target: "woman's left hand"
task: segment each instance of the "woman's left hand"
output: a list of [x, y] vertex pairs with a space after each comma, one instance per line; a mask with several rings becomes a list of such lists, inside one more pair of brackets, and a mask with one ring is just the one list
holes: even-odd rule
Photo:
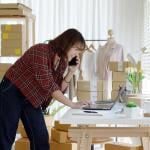
[[71, 108], [76, 109], [81, 109], [83, 107], [87, 106], [91, 104], [91, 101], [87, 100], [81, 100], [83, 101], [74, 102], [72, 106], [71, 107]]

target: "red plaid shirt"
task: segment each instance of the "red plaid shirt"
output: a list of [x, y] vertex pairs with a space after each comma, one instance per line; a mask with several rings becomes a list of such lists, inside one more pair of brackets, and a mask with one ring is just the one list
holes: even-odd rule
[[60, 61], [59, 65], [56, 70], [54, 70], [54, 66], [53, 62], [54, 62], [55, 53], [52, 46], [51, 46], [47, 44], [37, 44], [27, 50], [23, 56], [19, 59], [17, 60], [15, 64], [11, 66], [9, 70], [6, 73], [5, 77], [7, 78], [19, 88], [22, 93], [31, 103], [36, 108], [41, 106], [45, 108], [47, 107], [47, 106], [50, 102], [52, 98], [52, 93], [57, 90], [61, 90], [61, 83], [63, 79], [63, 75], [65, 70], [66, 70], [67, 65], [67, 61], [63, 58], [60, 59]]

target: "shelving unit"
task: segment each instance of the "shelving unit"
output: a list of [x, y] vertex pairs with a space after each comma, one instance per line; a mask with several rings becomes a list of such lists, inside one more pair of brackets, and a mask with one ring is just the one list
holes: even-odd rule
[[[35, 44], [35, 17], [32, 13], [32, 10], [28, 7], [22, 4], [18, 3], [1, 3], [0, 6], [0, 68], [1, 66], [0, 73], [1, 75], [5, 73], [1, 71], [6, 71], [6, 64], [12, 64], [31, 46]], [[0, 77], [0, 81], [2, 78], [3, 77]], [[4, 67], [5, 69], [2, 68]], [[17, 46], [18, 44], [18, 48]], [[2, 51], [3, 49], [3, 53]]]

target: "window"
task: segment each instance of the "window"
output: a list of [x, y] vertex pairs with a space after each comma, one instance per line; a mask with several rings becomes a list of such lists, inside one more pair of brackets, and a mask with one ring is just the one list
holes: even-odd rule
[[142, 92], [146, 94], [150, 94], [150, 14], [149, 16], [150, 12], [150, 0], [146, 0], [144, 6], [144, 33], [143, 38], [144, 36], [143, 40], [144, 46], [147, 48], [146, 53], [147, 54], [143, 54], [142, 59], [142, 65], [144, 73], [145, 79], [144, 77], [143, 86], [143, 90]]

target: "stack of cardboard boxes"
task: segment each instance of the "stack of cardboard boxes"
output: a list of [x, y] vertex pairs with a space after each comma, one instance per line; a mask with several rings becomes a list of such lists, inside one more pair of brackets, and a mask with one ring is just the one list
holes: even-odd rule
[[92, 81], [78, 80], [77, 83], [77, 99], [80, 100], [91, 100], [96, 101], [98, 100], [103, 101], [101, 100], [106, 99], [105, 85], [104, 83], [105, 81], [100, 80], [96, 81]]
[[72, 125], [66, 124], [60, 124], [59, 121], [55, 121], [54, 126], [51, 130], [51, 140], [50, 144], [51, 150], [77, 150], [77, 144], [72, 142], [68, 137], [68, 128]]
[[24, 26], [21, 24], [2, 24], [1, 27], [1, 56], [20, 56], [22, 55], [24, 50], [25, 50], [25, 43], [26, 45], [25, 41]]
[[[16, 141], [15, 144], [15, 150], [30, 150], [30, 143], [27, 135], [23, 125], [21, 122], [20, 120], [18, 128], [18, 132], [21, 134], [21, 138]], [[51, 137], [51, 133], [52, 123], [53, 119], [49, 116], [50, 117], [45, 116], [45, 120], [48, 131], [49, 137]]]
[[[113, 62], [109, 62], [109, 68], [112, 72], [112, 87], [111, 98], [114, 100], [116, 100], [116, 96], [117, 98], [119, 88], [125, 84], [126, 84], [127, 79], [127, 75], [125, 71], [125, 69], [129, 67], [133, 67], [133, 66], [130, 62], [126, 61], [122, 62], [115, 62], [111, 61]], [[141, 69], [141, 62], [139, 62], [136, 67], [139, 69]]]
[[136, 146], [135, 144], [135, 146], [130, 144], [120, 143], [108, 143], [106, 144], [105, 145], [105, 150], [143, 150], [143, 147], [138, 145]]

